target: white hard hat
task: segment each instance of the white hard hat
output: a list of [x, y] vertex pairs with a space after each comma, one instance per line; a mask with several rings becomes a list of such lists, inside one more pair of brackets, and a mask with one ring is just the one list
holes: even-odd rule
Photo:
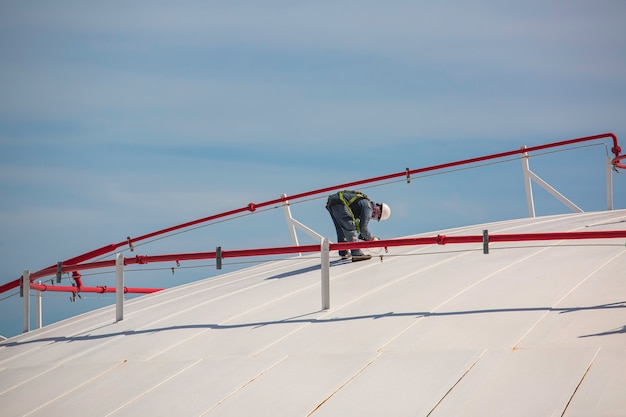
[[390, 217], [391, 213], [390, 207], [384, 203], [380, 203], [381, 213], [379, 219], [379, 221], [388, 219]]

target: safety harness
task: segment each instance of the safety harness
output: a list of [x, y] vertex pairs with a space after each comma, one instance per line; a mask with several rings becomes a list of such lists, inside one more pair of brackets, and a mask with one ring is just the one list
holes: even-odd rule
[[353, 212], [350, 206], [357, 200], [361, 198], [370, 199], [366, 195], [358, 191], [353, 192], [355, 193], [354, 197], [353, 197], [348, 200], [344, 199], [344, 190], [338, 193], [340, 201], [347, 207], [347, 208], [353, 220], [356, 227], [357, 232], [360, 233], [360, 220], [355, 217]]

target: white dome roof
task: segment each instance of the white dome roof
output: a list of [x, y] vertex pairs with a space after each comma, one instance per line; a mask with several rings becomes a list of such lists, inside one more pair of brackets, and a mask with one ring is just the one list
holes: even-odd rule
[[[134, 299], [125, 304], [125, 320], [115, 323], [115, 306], [98, 310], [0, 342], [0, 406], [3, 416], [87, 414], [121, 416], [334, 416], [459, 416], [620, 415], [626, 410], [626, 359], [625, 248], [622, 239], [590, 241], [493, 243], [487, 256], [477, 244], [390, 248], [384, 259], [331, 266], [331, 310], [320, 310], [320, 260], [311, 256], [273, 262]], [[437, 232], [443, 234], [511, 233], [624, 229], [626, 210], [514, 220]]]

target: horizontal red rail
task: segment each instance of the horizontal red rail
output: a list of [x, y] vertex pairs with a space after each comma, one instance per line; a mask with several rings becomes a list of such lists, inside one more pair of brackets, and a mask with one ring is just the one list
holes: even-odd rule
[[[483, 242], [485, 237], [481, 235], [463, 235], [455, 236], [437, 235], [426, 237], [393, 239], [383, 240], [335, 243], [330, 244], [330, 250], [345, 250], [359, 248], [371, 248], [405, 246], [434, 245], [477, 243]], [[563, 240], [581, 240], [626, 238], [626, 230], [616, 230], [612, 231], [560, 232], [515, 234], [499, 234], [487, 235], [489, 243], [502, 242]], [[303, 253], [320, 252], [321, 245], [310, 245], [275, 247], [238, 250], [221, 250], [221, 258], [233, 258]], [[156, 263], [165, 262], [213, 259], [217, 259], [217, 252], [199, 252], [197, 253], [189, 253], [154, 255], [140, 255], [124, 259], [124, 265]], [[115, 267], [115, 260], [61, 266], [63, 273], [109, 267]], [[31, 279], [37, 279], [42, 277], [57, 274], [57, 268], [53, 267], [31, 274]], [[76, 287], [67, 287], [71, 289]]]
[[[597, 135], [589, 136], [531, 147], [518, 149], [506, 152], [498, 153], [480, 157], [461, 160], [449, 163], [411, 170], [407, 169], [404, 171], [391, 174], [319, 189], [311, 191], [255, 204], [251, 202], [245, 207], [209, 216], [163, 229], [134, 238], [130, 238], [115, 244], [110, 244], [64, 261], [63, 265], [73, 266], [89, 260], [112, 252], [123, 246], [128, 245], [164, 234], [221, 218], [247, 212], [253, 212], [257, 209], [281, 203], [288, 200], [292, 201], [310, 196], [329, 192], [340, 189], [354, 187], [362, 185], [406, 176], [407, 178], [411, 175], [438, 170], [526, 153], [552, 148], [566, 146], [583, 142], [605, 139], [612, 139], [613, 145], [611, 151], [616, 157], [611, 161], [616, 168], [626, 169], [626, 165], [620, 164], [626, 155], [620, 155], [621, 151], [616, 135], [612, 133], [604, 133]], [[56, 272], [58, 266], [54, 265], [31, 274], [31, 280], [41, 276], [50, 275], [50, 269]], [[17, 287], [20, 283], [20, 278], [0, 286], [0, 293]], [[304, 252], [303, 249], [296, 252]]]
[[[305, 245], [303, 246], [295, 246], [264, 248], [236, 250], [222, 251], [222, 258], [233, 258], [259, 256], [265, 256], [287, 254], [311, 252], [320, 252], [320, 245]], [[124, 258], [124, 265], [143, 264], [165, 262], [191, 261], [196, 260], [216, 259], [218, 253], [214, 252], [200, 252], [196, 253], [189, 253], [154, 255], [138, 255], [134, 257]], [[61, 272], [64, 273], [104, 268], [111, 268], [115, 266], [115, 260], [109, 260], [87, 263], [62, 265]], [[43, 277], [55, 275], [58, 267], [54, 266], [30, 274], [31, 281]]]

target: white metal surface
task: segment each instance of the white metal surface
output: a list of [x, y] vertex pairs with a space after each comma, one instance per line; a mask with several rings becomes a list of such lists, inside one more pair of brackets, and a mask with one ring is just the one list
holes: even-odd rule
[[[126, 301], [123, 321], [115, 322], [114, 305], [0, 342], [0, 409], [3, 416], [109, 415], [114, 416], [377, 416], [623, 416], [626, 409], [626, 279], [626, 248], [622, 239], [592, 241], [491, 243], [489, 254], [483, 254], [482, 244], [392, 248], [382, 261], [376, 256], [371, 261], [333, 265], [329, 269], [332, 304], [329, 310], [320, 309], [320, 259], [307, 256], [278, 261]], [[626, 229], [626, 210], [513, 220], [442, 231], [444, 235], [492, 233], [511, 233]]]

